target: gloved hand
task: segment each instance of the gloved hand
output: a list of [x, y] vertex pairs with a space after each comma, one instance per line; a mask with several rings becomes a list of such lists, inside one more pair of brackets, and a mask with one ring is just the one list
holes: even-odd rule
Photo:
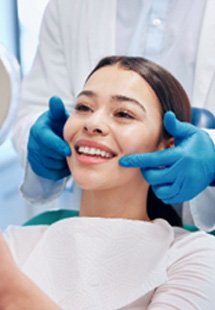
[[63, 129], [66, 121], [68, 117], [68, 113], [65, 109], [64, 105], [62, 101], [59, 97], [52, 97], [49, 102], [49, 110], [41, 115], [34, 124], [31, 128], [28, 143], [28, 160], [30, 164], [33, 171], [38, 175], [45, 178], [52, 180], [58, 180], [64, 178], [70, 174], [67, 164], [66, 160], [66, 156], [71, 156], [71, 151], [69, 146], [63, 139]]
[[175, 147], [164, 150], [151, 153], [139, 154], [134, 154], [122, 157], [119, 162], [121, 166], [128, 167], [140, 167], [144, 177], [151, 186], [157, 197], [167, 204], [171, 204], [180, 203], [191, 199], [207, 187], [212, 182], [215, 180], [215, 147], [209, 135], [201, 129], [190, 124], [177, 120], [173, 112], [167, 112], [164, 117], [164, 125], [166, 129], [175, 139]]

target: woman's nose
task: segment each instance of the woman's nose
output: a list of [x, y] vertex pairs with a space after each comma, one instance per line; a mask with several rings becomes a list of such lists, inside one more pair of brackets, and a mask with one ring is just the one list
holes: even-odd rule
[[98, 116], [98, 117], [93, 115], [87, 120], [86, 121], [83, 128], [85, 132], [91, 135], [106, 135], [108, 132], [108, 127], [104, 119]]

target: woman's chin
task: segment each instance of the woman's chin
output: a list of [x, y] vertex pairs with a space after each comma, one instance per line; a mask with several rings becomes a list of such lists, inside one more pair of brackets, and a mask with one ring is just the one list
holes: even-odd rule
[[85, 174], [81, 173], [73, 173], [72, 175], [75, 182], [82, 190], [96, 190], [99, 186], [101, 184], [101, 180], [96, 181], [92, 176], [86, 173]]
[[102, 189], [101, 184], [97, 186], [96, 184], [92, 183], [88, 183], [86, 180], [82, 182], [83, 181], [79, 181], [75, 180], [75, 182], [78, 186], [80, 188], [83, 190], [88, 191], [93, 191], [100, 190]]

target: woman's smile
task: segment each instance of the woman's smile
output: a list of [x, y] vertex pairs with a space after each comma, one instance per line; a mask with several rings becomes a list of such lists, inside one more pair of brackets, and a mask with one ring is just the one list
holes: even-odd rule
[[75, 155], [77, 159], [80, 163], [87, 164], [99, 164], [104, 163], [117, 156], [117, 153], [113, 150], [107, 146], [101, 143], [95, 141], [84, 139], [80, 139], [75, 143], [74, 147], [75, 151]]

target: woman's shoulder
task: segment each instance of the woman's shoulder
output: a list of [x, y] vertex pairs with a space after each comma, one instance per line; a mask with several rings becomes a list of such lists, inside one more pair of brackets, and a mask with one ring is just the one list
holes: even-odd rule
[[215, 237], [207, 233], [202, 231], [190, 232], [182, 228], [175, 227], [173, 228], [174, 234], [174, 240], [170, 248], [169, 259], [169, 263], [170, 265], [177, 262], [182, 261], [191, 262], [189, 263], [196, 262], [200, 265], [208, 264], [215, 272], [215, 266], [214, 262], [215, 256]]
[[192, 231], [192, 232], [180, 227], [173, 227], [174, 235], [174, 244], [178, 245], [184, 243], [188, 243], [186, 242], [192, 243], [197, 241], [201, 243], [204, 242], [210, 242], [208, 243], [212, 245], [213, 248], [215, 245], [215, 237], [212, 235], [203, 231]]
[[151, 304], [153, 309], [153, 302], [157, 306], [160, 302], [162, 310], [163, 305], [168, 304], [167, 309], [169, 306], [174, 309], [176, 303], [179, 309], [215, 309], [214, 289], [215, 285], [215, 238], [212, 236], [204, 232], [189, 232], [180, 228], [172, 228], [174, 235], [173, 241], [169, 249], [168, 253], [167, 274], [168, 280], [158, 288], [154, 296]]

